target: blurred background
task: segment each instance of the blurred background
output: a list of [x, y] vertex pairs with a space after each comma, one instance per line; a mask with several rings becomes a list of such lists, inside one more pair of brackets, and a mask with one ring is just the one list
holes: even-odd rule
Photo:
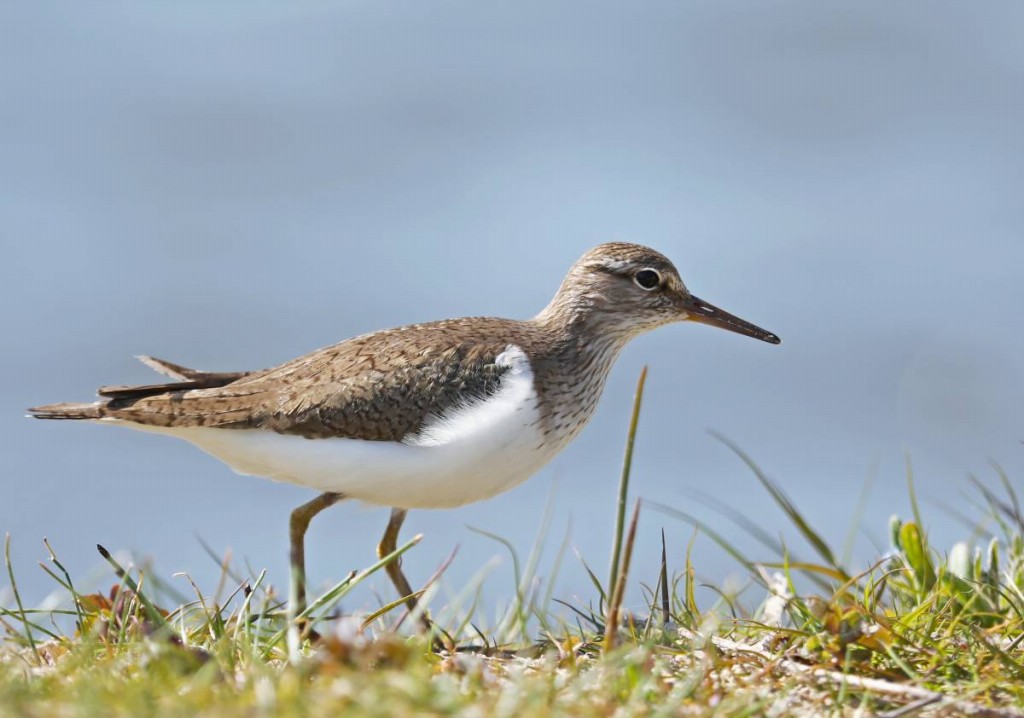
[[[670, 3], [428, 3], [355, 2], [89, 3], [5, 2], [0, 9], [0, 318], [3, 327], [0, 475], [0, 532], [12, 533], [14, 564], [26, 602], [40, 602], [55, 585], [37, 568], [45, 535], [79, 581], [105, 587], [115, 580], [93, 545], [155, 561], [158, 575], [184, 589], [183, 570], [211, 591], [219, 571], [199, 540], [286, 585], [287, 514], [313, 492], [232, 473], [191, 446], [162, 437], [91, 425], [29, 421], [23, 409], [39, 403], [88, 400], [100, 384], [146, 383], [155, 376], [131, 357], [142, 352], [208, 370], [260, 369], [371, 329], [461, 315], [529, 317], [547, 302], [576, 256], [603, 240], [647, 243], [673, 258], [694, 293], [781, 335], [780, 348], [694, 324], [667, 328], [636, 340], [620, 358], [594, 421], [579, 439], [529, 483], [488, 502], [450, 511], [412, 511], [403, 535], [426, 534], [405, 564], [413, 583], [422, 582], [459, 545], [445, 585], [456, 593], [496, 555], [503, 561], [486, 580], [485, 608], [493, 610], [513, 595], [511, 566], [503, 547], [467, 528], [486, 528], [527, 554], [550, 509], [550, 529], [539, 574], [549, 576], [562, 536], [603, 576], [612, 537], [616, 487], [635, 380], [643, 364], [651, 367], [633, 474], [633, 494], [697, 514], [755, 558], [769, 558], [738, 528], [697, 502], [694, 490], [716, 496], [806, 557], [812, 555], [738, 458], [706, 432], [714, 428], [745, 449], [837, 547], [858, 522], [852, 563], [863, 566], [887, 548], [887, 517], [909, 514], [905, 459], [909, 455], [932, 538], [947, 546], [972, 534], [948, 508], [976, 517], [968, 474], [995, 486], [997, 461], [1019, 488], [1024, 471], [1022, 286], [1024, 207], [1024, 4], [747, 2]], [[344, 504], [316, 518], [307, 544], [312, 582], [322, 585], [371, 562], [387, 511]], [[681, 569], [692, 528], [676, 519], [644, 510], [632, 578], [655, 583], [663, 526], [671, 565]], [[692, 556], [701, 578], [718, 584], [746, 573], [702, 535]], [[570, 552], [557, 574], [556, 597], [595, 598], [580, 562]], [[368, 590], [345, 607], [379, 606]], [[872, 482], [862, 519], [854, 509], [867, 481]], [[389, 600], [392, 590], [382, 577], [372, 585]]]

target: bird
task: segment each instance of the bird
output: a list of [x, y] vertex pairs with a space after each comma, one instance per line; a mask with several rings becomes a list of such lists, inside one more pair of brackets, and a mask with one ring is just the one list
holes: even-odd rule
[[[356, 336], [266, 370], [209, 373], [145, 355], [139, 359], [173, 381], [146, 385], [100, 387], [97, 402], [46, 404], [28, 410], [37, 419], [87, 421], [157, 433], [185, 440], [241, 473], [314, 488], [319, 495], [291, 511], [289, 525], [293, 611], [305, 608], [305, 534], [314, 516], [346, 498], [392, 509], [377, 551], [381, 559], [395, 552], [399, 533], [409, 510], [451, 508], [491, 498], [526, 481], [578, 436], [594, 413], [615, 359], [630, 339], [661, 326], [686, 321], [710, 325], [776, 345], [780, 337], [700, 299], [689, 291], [673, 263], [659, 251], [637, 244], [611, 241], [588, 250], [572, 265], [552, 300], [531, 320], [473, 316], [404, 326]], [[385, 566], [389, 578], [410, 611], [418, 604], [398, 559]]]

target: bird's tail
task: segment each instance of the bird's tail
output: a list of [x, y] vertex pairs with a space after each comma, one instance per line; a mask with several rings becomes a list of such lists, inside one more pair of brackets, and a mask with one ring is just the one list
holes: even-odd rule
[[168, 383], [137, 386], [113, 386], [101, 387], [98, 391], [101, 401], [93, 403], [60, 403], [33, 407], [28, 410], [33, 418], [57, 420], [93, 420], [111, 416], [111, 412], [130, 405], [142, 398], [163, 394], [199, 389], [215, 388], [223, 386], [246, 376], [249, 372], [207, 372], [193, 369], [149, 356], [139, 356], [139, 360], [156, 371], [178, 381]]
[[99, 403], [58, 403], [39, 406], [28, 409], [32, 417], [39, 419], [68, 420], [93, 420], [103, 418], [105, 406]]

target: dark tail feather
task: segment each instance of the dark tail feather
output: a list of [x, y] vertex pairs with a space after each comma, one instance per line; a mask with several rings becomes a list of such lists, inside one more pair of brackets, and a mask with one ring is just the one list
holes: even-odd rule
[[147, 385], [131, 386], [105, 386], [98, 389], [97, 394], [102, 397], [113, 400], [135, 400], [151, 396], [197, 389], [216, 388], [230, 382], [211, 380], [194, 380]]
[[102, 418], [105, 414], [103, 406], [97, 403], [90, 404], [78, 403], [60, 403], [35, 407], [28, 409], [32, 417], [39, 419], [66, 420], [86, 420]]
[[250, 372], [209, 372], [193, 369], [151, 356], [138, 354], [137, 359], [151, 369], [170, 378], [182, 381], [191, 381], [222, 382], [217, 384], [207, 384], [206, 387], [221, 386], [246, 376]]
[[231, 383], [247, 375], [249, 372], [208, 372], [193, 369], [147, 355], [139, 355], [138, 359], [153, 370], [179, 381], [169, 383], [134, 386], [103, 386], [97, 392], [99, 396], [109, 399], [111, 408], [121, 408], [139, 399], [156, 395], [200, 389], [217, 388]]

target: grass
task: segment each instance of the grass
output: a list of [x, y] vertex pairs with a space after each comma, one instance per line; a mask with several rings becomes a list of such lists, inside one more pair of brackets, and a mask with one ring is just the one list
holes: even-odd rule
[[[262, 573], [241, 576], [225, 563], [220, 587], [211, 594], [178, 597], [146, 570], [121, 566], [100, 546], [116, 584], [105, 594], [81, 594], [49, 543], [41, 566], [66, 597], [61, 609], [46, 610], [24, 606], [10, 562], [10, 537], [4, 547], [13, 605], [0, 608], [0, 715], [51, 716], [291, 716], [468, 715], [472, 716], [789, 715], [1024, 715], [1024, 518], [1013, 484], [999, 471], [997, 489], [971, 479], [978, 501], [969, 540], [946, 551], [930, 544], [908, 464], [907, 477], [912, 516], [890, 520], [890, 550], [872, 565], [855, 571], [824, 539], [792, 499], [737, 447], [728, 443], [815, 554], [805, 560], [724, 503], [704, 496], [707, 507], [726, 516], [763, 546], [765, 557], [754, 560], [695, 517], [667, 507], [636, 502], [629, 522], [629, 472], [643, 386], [639, 381], [620, 487], [609, 578], [604, 582], [587, 566], [595, 590], [592, 605], [568, 604], [539, 589], [535, 574], [538, 550], [522, 565], [510, 544], [518, 590], [504, 616], [488, 627], [480, 626], [473, 584], [452, 605], [432, 608], [453, 649], [437, 654], [398, 601], [366, 616], [338, 615], [337, 604], [351, 590], [418, 542], [416, 538], [362, 572], [355, 572], [310, 602], [302, 635], [289, 628], [285, 604]], [[714, 602], [700, 605], [690, 550], [680, 571], [670, 571], [663, 545], [660, 575], [653, 587], [644, 587], [646, 608], [630, 612], [622, 604], [639, 520], [656, 512], [684, 520], [722, 546], [749, 572], [749, 590], [737, 595], [722, 591]], [[432, 581], [422, 596], [429, 605], [437, 589]]]

